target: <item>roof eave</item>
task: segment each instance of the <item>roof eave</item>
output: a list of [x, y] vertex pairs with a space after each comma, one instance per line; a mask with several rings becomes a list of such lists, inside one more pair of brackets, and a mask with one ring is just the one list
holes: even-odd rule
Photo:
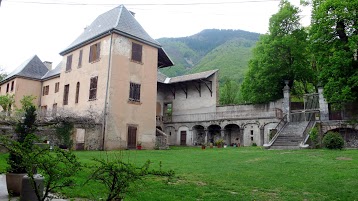
[[60, 74], [55, 74], [57, 75], [54, 75], [41, 79], [43, 81], [48, 81], [48, 80], [60, 77]]
[[[176, 65], [174, 63], [162, 47], [158, 48], [158, 68], [163, 68], [172, 66]], [[159, 63], [159, 59], [162, 59], [163, 62]]]
[[96, 36], [89, 39], [72, 47], [69, 48], [59, 53], [62, 57], [63, 56], [75, 50], [80, 48], [93, 42], [99, 39], [111, 34], [111, 30], [109, 31], [107, 33], [107, 31], [97, 35]]
[[134, 39], [141, 42], [146, 44], [157, 48], [161, 48], [162, 47], [158, 44], [142, 39], [118, 30], [114, 28], [110, 30], [97, 35], [85, 41], [67, 49], [59, 53], [62, 57], [63, 56], [75, 50], [80, 48], [97, 40], [113, 33], [117, 33], [117, 34], [125, 36], [129, 38]]
[[1, 81], [0, 84], [1, 85], [13, 79], [18, 78], [28, 79], [30, 80], [41, 81], [42, 79], [24, 76], [18, 75], [14, 75], [6, 79]]

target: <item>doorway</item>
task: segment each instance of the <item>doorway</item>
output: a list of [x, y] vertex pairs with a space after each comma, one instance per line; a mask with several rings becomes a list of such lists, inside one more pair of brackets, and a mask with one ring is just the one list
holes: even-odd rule
[[137, 135], [137, 127], [133, 126], [128, 126], [128, 131], [127, 146], [128, 149], [136, 149]]
[[186, 139], [187, 135], [186, 131], [181, 131], [180, 134], [180, 145], [186, 145]]

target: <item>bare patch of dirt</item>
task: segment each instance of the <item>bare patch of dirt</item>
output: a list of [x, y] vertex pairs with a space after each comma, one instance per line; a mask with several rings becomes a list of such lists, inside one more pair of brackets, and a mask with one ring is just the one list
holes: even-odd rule
[[352, 158], [346, 157], [337, 157], [336, 160], [354, 160]]

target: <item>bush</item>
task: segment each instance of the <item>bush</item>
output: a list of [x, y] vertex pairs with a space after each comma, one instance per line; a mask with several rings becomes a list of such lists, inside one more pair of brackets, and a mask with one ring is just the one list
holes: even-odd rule
[[323, 143], [326, 148], [331, 149], [342, 149], [344, 145], [344, 141], [341, 135], [337, 132], [329, 132], [324, 136], [323, 140]]
[[320, 146], [319, 135], [317, 127], [315, 127], [311, 129], [309, 135], [310, 138], [312, 142], [313, 148], [319, 148]]

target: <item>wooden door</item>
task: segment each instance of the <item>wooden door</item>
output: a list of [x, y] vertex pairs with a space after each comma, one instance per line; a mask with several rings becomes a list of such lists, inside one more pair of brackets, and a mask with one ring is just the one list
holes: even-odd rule
[[186, 145], [186, 135], [187, 137], [186, 131], [181, 131], [180, 136], [180, 145]]
[[127, 147], [129, 149], [136, 149], [136, 142], [137, 128], [133, 126], [129, 126], [128, 129]]

